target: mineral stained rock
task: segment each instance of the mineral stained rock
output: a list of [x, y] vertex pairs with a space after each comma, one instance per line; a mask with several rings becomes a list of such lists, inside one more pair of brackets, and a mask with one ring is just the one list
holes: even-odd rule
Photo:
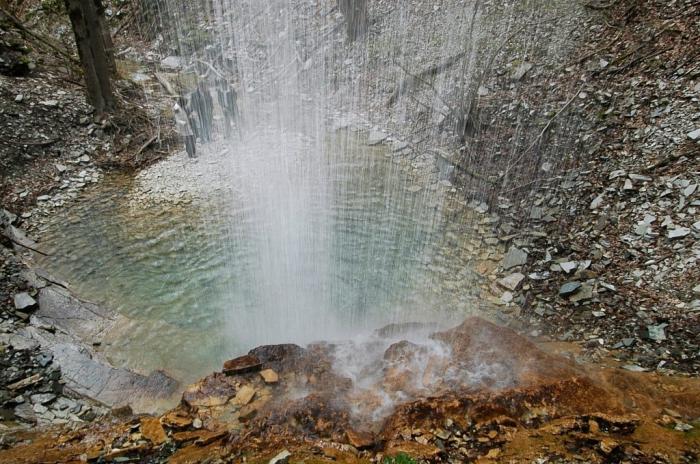
[[[463, 462], [487, 459], [493, 462], [530, 462], [542, 456], [556, 455], [588, 462], [644, 462], [662, 455], [667, 462], [681, 462], [682, 456], [697, 456], [700, 448], [693, 421], [700, 413], [700, 380], [680, 379], [618, 369], [587, 370], [566, 358], [547, 351], [512, 331], [478, 318], [469, 318], [457, 327], [433, 333], [423, 340], [388, 339], [372, 361], [365, 377], [347, 378], [342, 374], [343, 346], [330, 343], [317, 343], [304, 348], [293, 345], [272, 345], [251, 350], [263, 370], [234, 375], [214, 373], [187, 388], [179, 406], [161, 416], [124, 417], [111, 423], [95, 424], [75, 429], [61, 428], [10, 434], [5, 438], [15, 446], [0, 451], [0, 462], [26, 463], [45, 462], [67, 462], [79, 459], [113, 461], [124, 458], [136, 462], [196, 463], [219, 458], [230, 463], [245, 455], [248, 461], [265, 463], [278, 458], [292, 462], [364, 462], [383, 456], [406, 454], [419, 461], [440, 462]], [[261, 373], [273, 365], [279, 381], [269, 385]], [[364, 356], [366, 346], [354, 344], [349, 356]], [[376, 347], [377, 339], [367, 343]]]

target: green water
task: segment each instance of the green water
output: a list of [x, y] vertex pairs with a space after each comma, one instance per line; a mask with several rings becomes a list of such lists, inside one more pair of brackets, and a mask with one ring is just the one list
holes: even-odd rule
[[[257, 267], [254, 245], [237, 232], [236, 224], [244, 219], [249, 208], [222, 194], [180, 205], [133, 201], [133, 179], [113, 175], [84, 195], [76, 204], [61, 210], [43, 227], [39, 237], [44, 248], [52, 255], [39, 263], [68, 281], [82, 297], [104, 305], [130, 318], [130, 325], [115, 332], [103, 348], [113, 364], [145, 372], [162, 368], [183, 381], [192, 381], [219, 367], [223, 361], [261, 343], [299, 341], [296, 333], [274, 332], [266, 339], [265, 324], [272, 324], [269, 308], [259, 306], [273, 304], [285, 295], [275, 295], [261, 304], [259, 275], [250, 270]], [[408, 178], [382, 151], [357, 148], [342, 175], [333, 178], [333, 208], [329, 255], [324, 257], [329, 285], [308, 292], [325, 292], [328, 307], [312, 309], [334, 315], [351, 337], [353, 331], [385, 322], [398, 322], [443, 311], [465, 311], [472, 290], [471, 257], [466, 221], [447, 220], [443, 188], [436, 181], [418, 190], [415, 180]], [[321, 329], [312, 335], [319, 339], [338, 337]], [[302, 323], [314, 325], [314, 319]]]

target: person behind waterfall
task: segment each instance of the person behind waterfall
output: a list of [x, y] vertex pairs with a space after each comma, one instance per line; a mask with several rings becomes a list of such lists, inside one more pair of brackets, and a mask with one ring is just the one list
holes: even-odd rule
[[217, 83], [217, 98], [220, 105], [221, 106], [225, 121], [225, 135], [229, 137], [233, 123], [238, 126], [240, 131], [240, 125], [237, 101], [237, 94], [233, 86], [229, 82], [224, 79], [219, 79]]
[[175, 122], [175, 131], [183, 137], [186, 150], [189, 158], [196, 158], [196, 141], [195, 136], [190, 119], [184, 107], [184, 102], [181, 97], [173, 106], [173, 111]]
[[194, 130], [196, 136], [199, 137], [202, 143], [207, 143], [211, 141], [211, 135], [213, 115], [213, 100], [208, 88], [204, 82], [200, 80], [194, 90], [189, 94], [189, 104], [195, 125]]

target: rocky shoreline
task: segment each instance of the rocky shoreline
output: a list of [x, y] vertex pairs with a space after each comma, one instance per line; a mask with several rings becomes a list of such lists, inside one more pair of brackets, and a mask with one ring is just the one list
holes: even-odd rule
[[[146, 376], [123, 369], [114, 369], [98, 350], [104, 336], [121, 325], [123, 317], [78, 298], [70, 291], [68, 284], [40, 269], [32, 269], [4, 248], [5, 257], [3, 269], [7, 276], [14, 279], [12, 294], [13, 309], [3, 308], [0, 332], [3, 361], [7, 366], [1, 381], [3, 419], [45, 425], [96, 419], [109, 413], [111, 409], [126, 407], [131, 411], [151, 413], [171, 400], [179, 387], [178, 383], [163, 372], [155, 372]], [[38, 245], [13, 226], [14, 218], [3, 209], [3, 238], [12, 240], [18, 254]]]
[[[450, 462], [470, 460], [489, 462], [529, 461], [535, 459], [568, 462], [572, 459], [590, 462], [693, 462], [700, 450], [687, 420], [700, 414], [698, 379], [682, 381], [646, 374], [585, 367], [557, 354], [548, 353], [511, 331], [473, 317], [453, 329], [432, 333], [421, 341], [409, 337], [415, 326], [391, 326], [380, 331], [388, 346], [372, 361], [375, 378], [369, 383], [341, 375], [337, 368], [343, 346], [321, 343], [302, 348], [296, 345], [261, 346], [242, 357], [226, 362], [221, 373], [214, 373], [185, 390], [180, 405], [157, 418], [145, 416], [116, 420], [98, 426], [9, 435], [14, 447], [0, 451], [0, 459], [21, 463], [35, 462], [38, 456], [56, 463], [74, 459], [93, 460], [184, 463], [193, 462], [245, 462], [262, 463], [303, 462], [391, 462], [397, 458], [413, 462]], [[377, 404], [385, 397], [399, 402], [377, 417]], [[354, 344], [355, 356], [364, 350], [362, 341]], [[621, 391], [636, 401], [632, 403], [622, 400]], [[500, 374], [488, 371], [489, 367], [502, 370]]]

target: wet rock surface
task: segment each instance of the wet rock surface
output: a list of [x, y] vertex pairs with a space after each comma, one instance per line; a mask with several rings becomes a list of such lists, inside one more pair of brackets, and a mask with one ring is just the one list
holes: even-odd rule
[[[274, 363], [280, 382], [269, 386], [257, 371], [233, 375], [215, 373], [186, 389], [181, 405], [159, 417], [143, 416], [70, 429], [56, 428], [41, 432], [19, 432], [6, 436], [0, 459], [18, 462], [65, 462], [82, 455], [87, 461], [114, 460], [119, 456], [140, 462], [238, 462], [245, 455], [248, 462], [270, 462], [276, 460], [327, 462], [365, 462], [403, 453], [424, 462], [459, 462], [488, 459], [500, 462], [525, 461], [546, 456], [595, 462], [627, 461], [632, 462], [691, 462], [700, 451], [697, 437], [692, 434], [700, 411], [700, 385], [697, 380], [670, 379], [647, 373], [632, 373], [617, 369], [586, 368], [555, 354], [549, 354], [511, 330], [472, 317], [456, 328], [434, 333], [428, 340], [440, 340], [451, 355], [435, 363], [443, 374], [434, 378], [423, 376], [420, 382], [429, 389], [410, 392], [405, 383], [387, 382], [395, 368], [412, 369], [411, 354], [420, 352], [419, 345], [403, 340], [391, 345], [380, 367], [378, 382], [368, 387], [343, 377], [337, 367], [338, 345], [318, 344], [304, 348], [291, 345], [260, 347], [253, 351], [272, 354], [262, 365], [267, 370]], [[473, 377], [444, 375], [452, 369], [466, 375], [476, 365], [502, 366], [513, 374], [509, 386], [474, 381]], [[379, 417], [371, 417], [371, 395], [398, 395], [392, 407]], [[51, 400], [49, 396], [35, 396], [35, 406]], [[478, 334], [493, 340], [488, 346], [481, 342]]]

